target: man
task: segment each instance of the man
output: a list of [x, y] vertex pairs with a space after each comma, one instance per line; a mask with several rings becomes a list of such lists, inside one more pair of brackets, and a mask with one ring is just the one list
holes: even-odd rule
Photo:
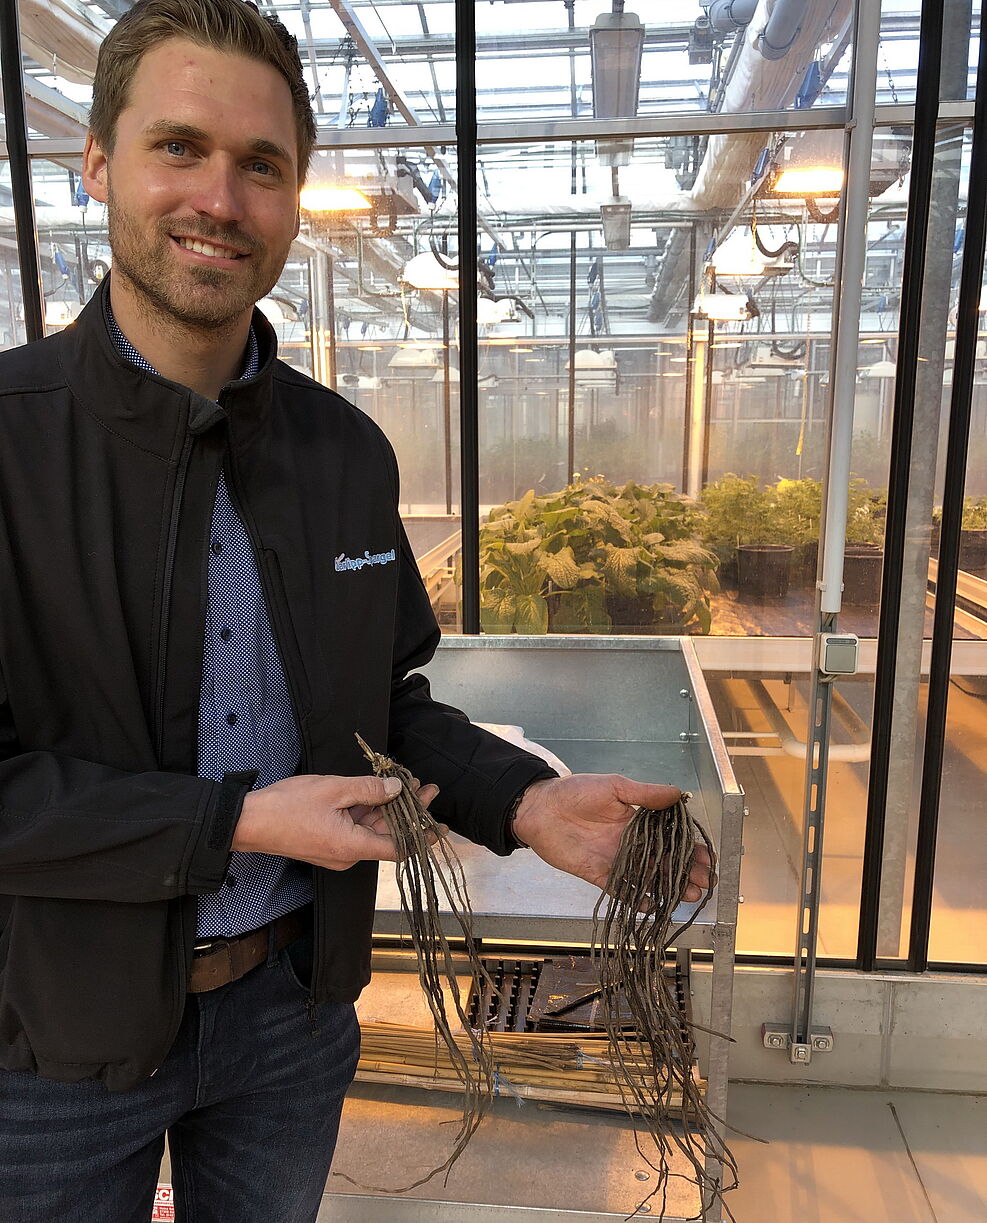
[[[388, 750], [430, 783], [421, 794], [451, 826], [502, 854], [524, 842], [555, 866], [601, 884], [632, 805], [667, 806], [679, 792], [615, 777], [559, 778], [540, 761], [482, 732], [432, 698], [415, 668], [430, 659], [439, 635], [397, 515], [397, 472], [390, 448], [371, 422], [345, 402], [276, 360], [273, 334], [253, 305], [275, 285], [298, 227], [298, 192], [316, 134], [293, 39], [240, 0], [141, 0], [116, 26], [101, 51], [82, 182], [108, 209], [113, 270], [72, 329], [0, 357], [0, 1105], [0, 1217], [6, 1223], [146, 1221], [166, 1131], [181, 1219], [297, 1223], [315, 1218], [359, 1044], [352, 1002], [368, 979], [376, 863], [396, 856], [377, 808], [394, 790], [368, 775], [353, 732]], [[370, 551], [379, 565], [336, 569], [333, 558]], [[708, 880], [708, 862], [695, 861], [692, 898]]]

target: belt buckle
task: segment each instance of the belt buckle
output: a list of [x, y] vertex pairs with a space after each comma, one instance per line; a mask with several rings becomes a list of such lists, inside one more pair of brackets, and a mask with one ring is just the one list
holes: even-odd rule
[[198, 942], [193, 945], [193, 958], [200, 958], [211, 955], [217, 951], [229, 947], [232, 940], [224, 935]]

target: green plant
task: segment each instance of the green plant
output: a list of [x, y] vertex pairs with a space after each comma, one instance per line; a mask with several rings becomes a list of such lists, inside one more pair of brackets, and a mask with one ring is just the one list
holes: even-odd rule
[[650, 622], [709, 632], [711, 617], [708, 593], [717, 589], [714, 556], [699, 543], [700, 510], [665, 484], [616, 486], [598, 477], [574, 482], [558, 492], [537, 496], [530, 490], [520, 499], [492, 509], [480, 532], [481, 620], [486, 631], [543, 633], [552, 628], [606, 631], [612, 626], [607, 602], [619, 598], [642, 600]]
[[974, 498], [968, 496], [964, 498], [961, 526], [963, 530], [978, 530], [987, 529], [987, 497]]
[[785, 525], [779, 518], [775, 497], [770, 489], [762, 489], [756, 476], [742, 477], [729, 473], [707, 486], [702, 493], [702, 501], [706, 511], [703, 532], [704, 541], [722, 564], [731, 561], [739, 544], [781, 544], [790, 542], [785, 533]]
[[887, 493], [875, 491], [861, 478], [851, 479], [849, 486], [846, 537], [847, 544], [864, 544], [875, 545], [882, 544], [885, 530], [887, 503]]
[[[814, 478], [782, 479], [762, 489], [754, 476], [741, 477], [729, 474], [705, 488], [702, 498], [707, 510], [705, 536], [707, 544], [724, 563], [731, 559], [739, 544], [787, 544], [803, 551], [818, 540], [822, 508], [822, 483]], [[883, 539], [887, 494], [873, 490], [862, 478], [852, 478], [849, 485], [846, 541], [852, 544], [877, 544]]]

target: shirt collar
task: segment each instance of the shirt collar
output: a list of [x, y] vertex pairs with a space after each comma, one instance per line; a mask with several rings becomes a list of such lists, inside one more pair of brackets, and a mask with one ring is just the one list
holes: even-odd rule
[[[107, 325], [112, 341], [120, 354], [138, 368], [159, 376], [162, 376], [134, 347], [122, 332], [113, 316], [108, 293], [104, 299], [104, 312]], [[245, 364], [238, 380], [249, 380], [257, 375], [259, 367], [259, 346], [253, 325], [250, 326]]]

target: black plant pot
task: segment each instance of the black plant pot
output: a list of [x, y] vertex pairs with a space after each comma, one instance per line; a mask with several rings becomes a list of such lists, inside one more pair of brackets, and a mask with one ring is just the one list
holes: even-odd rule
[[987, 529], [971, 529], [961, 530], [960, 535], [959, 568], [971, 574], [982, 575], [987, 569]]
[[818, 557], [818, 541], [812, 541], [798, 547], [793, 560], [793, 580], [797, 580], [797, 584], [804, 586], [813, 586], [816, 580]]
[[843, 602], [850, 605], [861, 606], [876, 606], [880, 600], [883, 550], [875, 545], [850, 545], [845, 548], [844, 561], [844, 581]]
[[788, 545], [740, 545], [737, 549], [738, 591], [740, 597], [756, 598], [783, 598], [788, 594], [793, 547]]
[[679, 616], [672, 608], [661, 617], [655, 613], [652, 597], [606, 595], [606, 609], [611, 621], [611, 633], [618, 635], [683, 635], [686, 631]]

